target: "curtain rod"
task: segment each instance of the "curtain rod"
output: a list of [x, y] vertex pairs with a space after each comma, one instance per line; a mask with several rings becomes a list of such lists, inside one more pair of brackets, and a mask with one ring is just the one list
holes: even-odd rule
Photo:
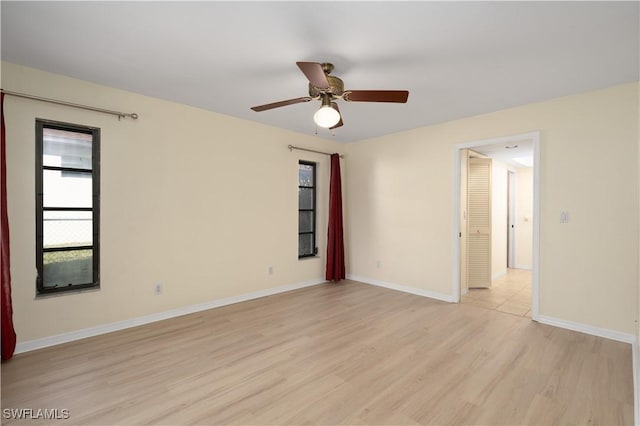
[[[288, 145], [288, 148], [291, 152], [293, 149], [300, 150], [310, 152], [327, 155], [331, 156], [332, 154], [333, 153], [329, 153], [315, 150], [299, 147], [294, 146], [292, 145]], [[340, 158], [344, 158], [344, 155], [339, 155]]]
[[9, 95], [28, 99], [51, 103], [66, 106], [82, 109], [113, 115], [117, 116], [119, 120], [122, 118], [129, 117], [135, 120], [139, 117], [137, 113], [127, 113], [111, 110], [89, 106], [74, 103], [52, 99], [37, 96], [0, 89], [0, 92]]

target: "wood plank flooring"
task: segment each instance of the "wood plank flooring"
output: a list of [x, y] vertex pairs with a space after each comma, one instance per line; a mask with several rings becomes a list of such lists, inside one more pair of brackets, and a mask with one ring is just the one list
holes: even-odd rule
[[338, 284], [325, 284], [181, 317], [20, 355], [2, 366], [2, 408], [69, 409], [69, 418], [54, 421], [2, 419], [3, 424], [41, 424], [122, 425], [145, 424], [183, 425], [188, 424], [227, 425], [335, 424], [370, 425], [460, 424], [471, 425], [566, 424], [633, 425], [632, 359], [630, 345], [535, 323], [529, 319], [468, 305], [451, 304], [346, 280]]

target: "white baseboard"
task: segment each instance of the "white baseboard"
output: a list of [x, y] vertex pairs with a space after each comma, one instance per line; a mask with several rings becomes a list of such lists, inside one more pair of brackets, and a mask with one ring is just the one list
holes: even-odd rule
[[514, 269], [532, 270], [532, 266], [530, 265], [515, 265]]
[[106, 324], [28, 341], [17, 343], [14, 354], [18, 354], [69, 342], [142, 325], [189, 314], [219, 307], [277, 294], [320, 284], [327, 282], [324, 278], [318, 278], [301, 282], [253, 292], [183, 307], [130, 319]]
[[399, 291], [415, 295], [426, 297], [443, 301], [453, 303], [453, 296], [431, 291], [397, 284], [355, 275], [347, 274], [347, 278], [351, 280]]
[[632, 362], [634, 398], [634, 423], [636, 426], [640, 425], [640, 378], [639, 376], [640, 372], [638, 369], [638, 346], [639, 342], [636, 340], [632, 345], [632, 355], [633, 359]]
[[638, 344], [636, 335], [598, 327], [573, 322], [543, 315], [539, 315], [538, 322], [545, 324], [588, 334], [634, 345]]

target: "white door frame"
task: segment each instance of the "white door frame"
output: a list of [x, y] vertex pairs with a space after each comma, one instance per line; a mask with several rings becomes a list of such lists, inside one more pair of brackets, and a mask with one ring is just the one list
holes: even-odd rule
[[507, 268], [515, 268], [515, 259], [516, 255], [515, 250], [515, 222], [516, 214], [515, 199], [516, 189], [515, 191], [516, 183], [516, 172], [509, 170], [507, 171], [508, 187], [508, 220], [507, 227], [508, 225], [507, 234], [508, 245], [507, 256]]
[[454, 249], [452, 294], [454, 303], [459, 303], [461, 295], [460, 276], [460, 159], [460, 150], [499, 143], [508, 143], [512, 141], [527, 139], [532, 140], [533, 144], [534, 165], [533, 178], [533, 215], [532, 256], [532, 296], [531, 319], [538, 322], [539, 314], [539, 256], [540, 222], [540, 131], [535, 131], [529, 133], [513, 135], [504, 137], [472, 141], [455, 145], [454, 158], [454, 220], [453, 245]]

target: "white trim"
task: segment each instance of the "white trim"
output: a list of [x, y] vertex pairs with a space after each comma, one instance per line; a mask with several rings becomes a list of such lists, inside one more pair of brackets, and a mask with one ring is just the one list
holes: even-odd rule
[[531, 271], [532, 270], [532, 266], [530, 265], [515, 265], [514, 269], [518, 269], [527, 270]]
[[454, 226], [453, 233], [453, 245], [454, 249], [453, 262], [453, 276], [452, 297], [453, 303], [459, 303], [461, 298], [461, 276], [460, 272], [461, 264], [461, 255], [460, 251], [461, 239], [460, 215], [461, 205], [460, 201], [461, 193], [461, 159], [460, 152], [463, 148], [456, 144], [454, 151], [454, 189], [453, 194], [454, 198], [453, 202], [454, 206], [453, 213], [454, 214], [453, 221]]
[[634, 345], [637, 345], [637, 337], [636, 335], [598, 327], [547, 316], [543, 315], [539, 315], [538, 322], [544, 324], [566, 329], [609, 339]]
[[515, 268], [516, 257], [515, 236], [516, 230], [514, 226], [518, 215], [516, 211], [517, 210], [516, 201], [516, 189], [518, 178], [517, 171], [513, 171], [509, 170], [507, 175], [508, 181], [508, 224], [507, 222], [508, 230], [508, 237], [507, 268]]
[[268, 296], [325, 283], [326, 279], [318, 278], [301, 282], [238, 295], [194, 305], [187, 306], [130, 319], [101, 325], [33, 340], [18, 343], [15, 350], [15, 354], [27, 352], [56, 345], [138, 326], [202, 311]]
[[540, 228], [540, 174], [541, 170], [540, 161], [540, 131], [536, 131], [528, 133], [457, 144], [454, 148], [454, 188], [453, 193], [454, 197], [453, 222], [454, 226], [453, 239], [453, 246], [454, 250], [453, 263], [452, 302], [460, 303], [460, 245], [459, 241], [460, 229], [460, 150], [498, 143], [506, 143], [515, 139], [519, 140], [526, 139], [532, 140], [534, 154], [533, 210], [532, 261], [532, 296], [531, 319], [537, 322], [539, 318], [539, 250]]
[[407, 293], [439, 300], [451, 303], [453, 303], [455, 299], [450, 295], [444, 294], [428, 290], [411, 287], [370, 278], [356, 275], [347, 274], [347, 279], [363, 283]]
[[532, 251], [532, 306], [531, 314], [532, 320], [539, 321], [540, 312], [539, 303], [540, 299], [539, 292], [539, 258], [540, 236], [540, 214], [541, 216], [540, 199], [541, 167], [541, 149], [540, 132], [534, 132], [533, 137], [534, 156], [533, 189], [534, 193], [533, 208]]
[[640, 377], [638, 376], [640, 373], [638, 369], [638, 340], [632, 343], [632, 358], [633, 356], [632, 365], [633, 377], [634, 399], [634, 425], [640, 425]]

